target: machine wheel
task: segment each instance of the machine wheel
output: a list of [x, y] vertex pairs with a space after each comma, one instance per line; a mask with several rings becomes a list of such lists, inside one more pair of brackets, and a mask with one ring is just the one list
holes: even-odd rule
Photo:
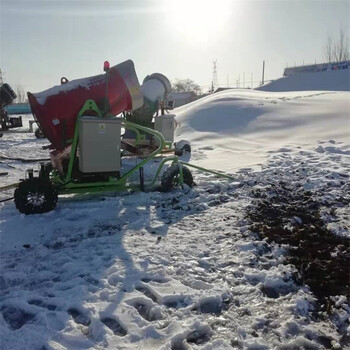
[[189, 144], [185, 144], [182, 149], [184, 153], [185, 152], [189, 152], [190, 154], [191, 150], [191, 146]]
[[[163, 174], [161, 180], [161, 187], [164, 192], [168, 192], [172, 190], [177, 186], [179, 185], [179, 181], [180, 175], [179, 167], [177, 164], [169, 167]], [[183, 166], [182, 165], [183, 177], [184, 183], [188, 185], [188, 186], [192, 186], [193, 184], [193, 178], [191, 172], [187, 167]]]
[[51, 211], [55, 208], [58, 198], [57, 192], [50, 182], [46, 179], [34, 178], [29, 178], [20, 183], [14, 194], [14, 199], [16, 207], [20, 212], [27, 215], [30, 214], [39, 214]]
[[191, 151], [191, 147], [190, 142], [185, 140], [178, 141], [180, 142], [175, 143], [175, 155], [180, 156], [181, 156], [186, 152], [190, 153]]
[[44, 134], [43, 133], [40, 128], [38, 128], [35, 130], [35, 134], [36, 138], [45, 138]]

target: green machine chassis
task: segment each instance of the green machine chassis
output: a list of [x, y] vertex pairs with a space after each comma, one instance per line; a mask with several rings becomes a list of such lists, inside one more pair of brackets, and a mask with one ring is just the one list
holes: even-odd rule
[[[88, 111], [94, 111], [99, 118], [114, 117], [107, 114], [103, 116], [99, 108], [93, 100], [87, 100], [77, 117], [73, 139], [66, 142], [71, 144], [71, 149], [67, 173], [63, 175], [54, 169], [51, 174], [50, 180], [59, 193], [67, 193], [90, 192], [114, 190], [123, 190], [131, 188], [136, 189], [138, 185], [127, 185], [126, 180], [151, 160], [158, 155], [165, 149], [171, 149], [171, 142], [166, 142], [162, 134], [152, 129], [135, 124], [123, 119], [122, 120], [121, 124], [124, 128], [132, 130], [136, 133], [136, 145], [145, 136], [139, 132], [141, 131], [153, 135], [158, 141], [158, 147], [138, 164], [120, 177], [109, 176], [108, 180], [97, 182], [80, 182], [72, 176], [75, 162], [77, 158], [77, 153], [79, 138], [79, 126], [80, 118]], [[179, 163], [177, 155], [173, 157], [168, 157], [162, 161], [151, 183], [147, 184], [147, 186], [153, 186], [163, 167], [166, 162], [170, 162]], [[180, 183], [183, 183], [183, 177], [180, 169]]]

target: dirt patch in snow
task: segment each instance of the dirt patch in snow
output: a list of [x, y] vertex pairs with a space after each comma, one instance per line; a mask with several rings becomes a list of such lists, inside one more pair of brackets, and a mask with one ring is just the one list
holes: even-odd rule
[[268, 239], [268, 241], [289, 246], [286, 262], [295, 265], [299, 272], [296, 278], [299, 283], [308, 285], [317, 298], [314, 316], [318, 318], [325, 313], [332, 315], [332, 310], [337, 307], [335, 296], [346, 296], [349, 303], [350, 297], [349, 281], [350, 271], [350, 240], [345, 237], [338, 236], [331, 232], [322, 219], [321, 209], [327, 206], [334, 216], [336, 205], [345, 206], [349, 205], [349, 199], [340, 196], [331, 203], [320, 203], [311, 191], [307, 191], [293, 182], [280, 181], [273, 183], [262, 189], [258, 188], [251, 191], [254, 199], [248, 210], [248, 216], [252, 223], [251, 230]]

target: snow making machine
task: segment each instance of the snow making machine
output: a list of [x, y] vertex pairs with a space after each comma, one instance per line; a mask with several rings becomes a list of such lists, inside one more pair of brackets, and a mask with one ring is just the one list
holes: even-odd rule
[[[161, 177], [161, 189], [167, 192], [179, 184], [193, 185], [191, 171], [174, 155], [168, 154], [173, 151], [181, 152], [188, 149], [189, 145], [181, 142], [183, 149], [177, 150], [172, 147], [174, 137], [175, 121], [174, 115], [164, 113], [163, 105], [170, 90], [170, 82], [166, 77], [158, 73], [148, 76], [140, 87], [132, 60], [128, 60], [111, 68], [106, 60], [104, 67], [105, 74], [69, 81], [65, 78], [60, 79], [62, 84], [39, 93], [28, 93], [28, 99], [35, 119], [46, 138], [51, 142], [49, 147], [51, 163], [41, 163], [39, 171], [27, 170], [25, 178], [18, 185], [14, 194], [15, 205], [21, 213], [32, 214], [48, 212], [56, 206], [59, 194], [114, 191], [136, 188], [143, 190], [145, 185], [143, 171], [143, 166], [164, 152], [168, 153], [160, 162], [153, 179], [147, 186], [153, 186], [166, 162], [172, 162]], [[122, 174], [122, 159], [126, 155], [139, 157], [139, 163]], [[140, 184], [130, 182], [131, 176], [139, 171]]]
[[22, 117], [9, 117], [7, 112], [5, 108], [13, 102], [17, 97], [16, 93], [12, 89], [9, 84], [5, 83], [0, 86], [0, 137], [4, 136], [3, 135], [2, 131], [5, 132], [12, 128], [22, 127]]

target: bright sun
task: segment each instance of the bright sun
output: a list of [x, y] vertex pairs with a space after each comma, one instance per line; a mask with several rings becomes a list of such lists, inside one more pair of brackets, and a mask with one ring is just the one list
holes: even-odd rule
[[176, 34], [186, 37], [186, 39], [193, 41], [202, 42], [213, 39], [220, 31], [224, 30], [227, 25], [231, 5], [232, 1], [228, 0], [174, 0], [169, 0], [167, 10], [168, 14], [167, 18], [171, 21], [172, 27], [176, 32]]

